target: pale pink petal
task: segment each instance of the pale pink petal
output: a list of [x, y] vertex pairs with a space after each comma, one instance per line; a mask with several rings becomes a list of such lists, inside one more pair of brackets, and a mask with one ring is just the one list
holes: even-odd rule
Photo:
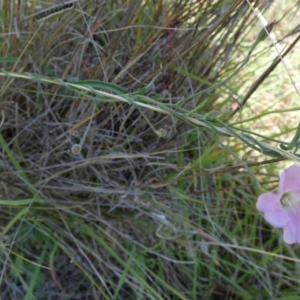
[[281, 195], [286, 192], [297, 191], [295, 190], [300, 190], [300, 166], [298, 165], [292, 165], [286, 169], [280, 174], [279, 185], [279, 194]]
[[285, 209], [283, 209], [280, 203], [280, 196], [272, 193], [265, 193], [261, 195], [260, 195], [257, 202], [256, 206], [258, 210], [264, 213], [264, 217], [272, 226], [280, 228], [287, 226], [290, 220], [290, 217], [288, 213]]
[[279, 228], [283, 228], [289, 225], [290, 219], [290, 218], [286, 210], [276, 210], [278, 211], [273, 211], [264, 213], [264, 217], [267, 222], [268, 222], [273, 226]]
[[265, 213], [266, 212], [273, 211], [282, 210], [282, 208], [280, 202], [280, 196], [269, 192], [263, 194], [258, 197], [258, 202], [257, 200], [256, 206], [258, 210]]
[[299, 209], [295, 211], [290, 211], [288, 212], [290, 217], [290, 222], [285, 228], [284, 226], [284, 231], [283, 238], [286, 243], [291, 244], [300, 243], [300, 209]]
[[295, 231], [293, 226], [291, 225], [289, 226], [284, 227], [283, 233], [283, 237], [284, 241], [288, 244], [293, 244], [297, 243], [297, 233]]

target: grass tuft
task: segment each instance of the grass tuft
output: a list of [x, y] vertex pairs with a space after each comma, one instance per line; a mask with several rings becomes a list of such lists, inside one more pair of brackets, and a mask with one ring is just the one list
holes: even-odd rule
[[0, 39], [1, 87], [0, 166], [1, 246], [1, 295], [3, 299], [294, 299], [298, 294], [298, 247], [283, 244], [280, 230], [275, 230], [263, 221], [255, 207], [256, 198], [262, 191], [276, 189], [278, 171], [292, 162], [299, 162], [298, 86], [297, 51], [298, 6], [295, 2], [227, 0], [200, 1], [184, 0], [162, 1], [78, 1], [76, 7], [38, 21], [41, 10], [45, 16], [56, 5], [66, 5], [52, 1], [16, 1], [2, 0], [0, 15], [2, 33]]

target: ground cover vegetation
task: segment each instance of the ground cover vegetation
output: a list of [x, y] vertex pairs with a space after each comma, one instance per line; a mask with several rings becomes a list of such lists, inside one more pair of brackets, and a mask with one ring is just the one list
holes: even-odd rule
[[256, 207], [257, 196], [278, 186], [278, 172], [290, 164], [298, 162], [299, 61], [298, 52], [299, 1], [193, 0], [126, 0], [45, 2], [2, 0], [0, 12], [1, 30], [0, 110], [1, 114], [0, 142], [1, 268], [1, 299], [243, 299], [299, 299], [299, 246], [284, 243], [281, 230], [268, 225]]

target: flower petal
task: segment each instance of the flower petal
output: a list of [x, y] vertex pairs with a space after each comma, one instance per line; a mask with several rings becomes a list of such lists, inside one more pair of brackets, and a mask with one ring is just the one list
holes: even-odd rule
[[299, 209], [295, 211], [290, 211], [288, 212], [290, 217], [290, 222], [285, 228], [284, 226], [284, 231], [283, 238], [286, 243], [291, 244], [300, 243], [300, 209]]
[[279, 185], [279, 194], [281, 195], [286, 192], [299, 191], [300, 189], [300, 166], [298, 165], [292, 165], [286, 169], [280, 174]]
[[277, 210], [279, 211], [274, 211], [265, 213], [264, 216], [264, 217], [268, 223], [269, 223], [273, 226], [279, 228], [284, 228], [289, 225], [290, 221], [290, 218], [286, 210]]
[[263, 194], [258, 197], [258, 202], [257, 200], [256, 206], [258, 210], [265, 213], [266, 212], [281, 210], [282, 210], [282, 208], [280, 202], [280, 196], [269, 192]]
[[260, 195], [257, 202], [256, 206], [258, 210], [264, 213], [264, 217], [266, 220], [268, 222], [275, 227], [282, 228], [288, 225], [290, 221], [290, 217], [287, 211], [288, 210], [283, 209], [280, 203], [280, 196], [272, 193], [265, 193], [261, 195]]

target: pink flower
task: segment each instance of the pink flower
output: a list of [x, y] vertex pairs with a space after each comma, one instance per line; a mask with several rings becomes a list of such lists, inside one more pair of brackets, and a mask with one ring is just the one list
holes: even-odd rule
[[280, 174], [278, 191], [277, 195], [269, 192], [259, 196], [256, 206], [258, 210], [264, 213], [264, 217], [272, 226], [279, 228], [283, 228], [283, 238], [285, 242], [289, 244], [300, 243], [300, 166], [296, 165], [292, 165], [286, 169]]

